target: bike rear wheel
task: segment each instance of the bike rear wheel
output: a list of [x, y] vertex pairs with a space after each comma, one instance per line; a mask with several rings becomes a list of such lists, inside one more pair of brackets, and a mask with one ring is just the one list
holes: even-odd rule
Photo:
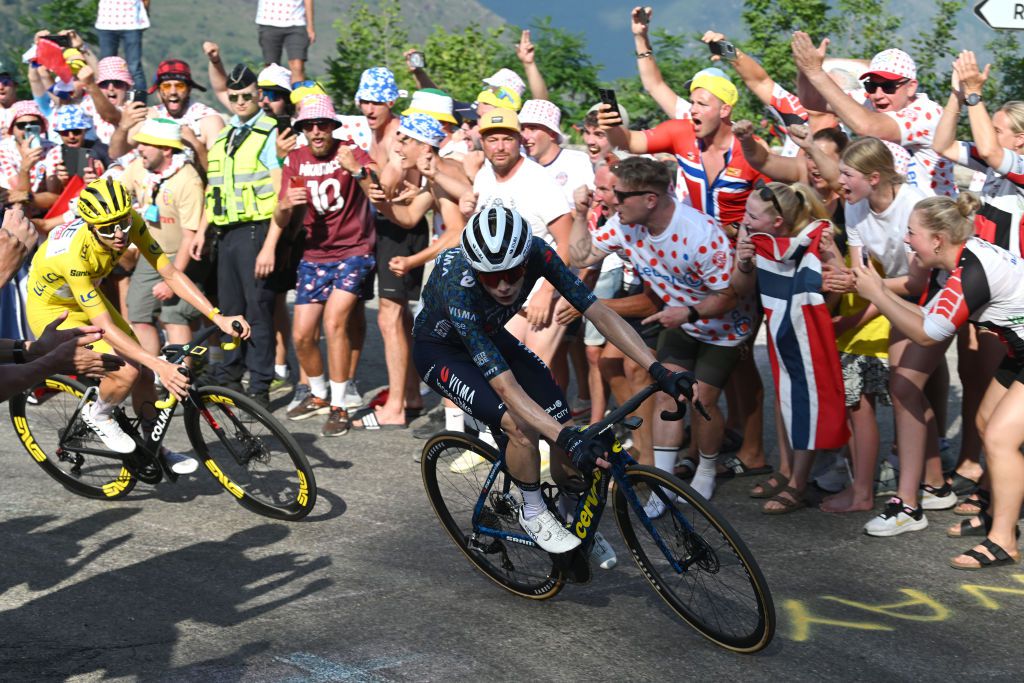
[[[614, 508], [620, 532], [642, 572], [653, 588], [678, 615], [708, 639], [729, 650], [748, 653], [764, 649], [773, 638], [775, 627], [775, 611], [768, 585], [753, 556], [729, 523], [702, 497], [678, 478], [651, 467], [635, 466], [626, 470], [626, 479], [642, 506], [660, 490], [668, 508], [652, 521], [653, 533], [644, 526], [648, 515], [639, 515], [627, 499], [624, 486], [615, 487]], [[673, 561], [690, 565], [683, 572], [677, 571], [655, 540], [663, 541]]]
[[[71, 425], [71, 419], [86, 388], [82, 383], [65, 376], [55, 375], [45, 379], [27, 392], [16, 395], [9, 400], [11, 418], [23, 446], [36, 463], [49, 475], [70, 491], [88, 498], [112, 500], [125, 496], [135, 487], [136, 479], [117, 457], [81, 453], [73, 447], [107, 450], [101, 439], [78, 418]], [[59, 449], [60, 437], [68, 431], [65, 450]]]
[[187, 405], [184, 418], [188, 436], [198, 456], [214, 478], [248, 510], [271, 518], [294, 521], [305, 517], [314, 507], [317, 496], [315, 479], [309, 463], [292, 435], [265, 409], [244, 395], [215, 385], [197, 388], [200, 409]]
[[[498, 452], [476, 439], [457, 432], [442, 432], [429, 440], [424, 447], [421, 462], [423, 483], [428, 497], [439, 520], [454, 542], [477, 568], [501, 587], [523, 597], [538, 600], [550, 599], [562, 589], [565, 580], [548, 553], [537, 547], [501, 540], [488, 535], [479, 535], [474, 539], [472, 517], [492, 465], [499, 457]], [[518, 520], [518, 511], [501, 496], [509, 474], [502, 469], [490, 489], [480, 518], [481, 524], [496, 530], [522, 533]], [[475, 467], [452, 467], [457, 460], [464, 464], [467, 453], [479, 455], [483, 462]]]

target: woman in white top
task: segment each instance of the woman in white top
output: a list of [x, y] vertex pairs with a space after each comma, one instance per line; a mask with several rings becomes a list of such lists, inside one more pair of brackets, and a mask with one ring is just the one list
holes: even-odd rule
[[[980, 72], [973, 52], [963, 51], [954, 63], [952, 91], [935, 132], [933, 148], [944, 157], [986, 175], [980, 194], [982, 205], [974, 219], [975, 235], [1020, 256], [1024, 250], [1022, 231], [1024, 212], [1024, 102], [1006, 102], [991, 117], [981, 99], [981, 93], [989, 71]], [[974, 418], [988, 384], [1001, 358], [1001, 342], [996, 334], [973, 325], [966, 325], [958, 332], [958, 356], [963, 387], [962, 406], [962, 432], [960, 454], [952, 479], [954, 488], [979, 483], [980, 492], [976, 490], [955, 512], [972, 513], [983, 509], [989, 488], [980, 463], [981, 441]], [[966, 104], [973, 142], [960, 142], [955, 138], [963, 104]]]
[[[905, 183], [903, 177], [896, 172], [892, 152], [876, 138], [861, 138], [846, 148], [840, 164], [840, 182], [847, 199], [846, 215], [848, 244], [854, 270], [868, 258], [879, 264], [887, 287], [903, 298], [916, 299], [924, 289], [927, 271], [909, 258], [905, 240], [909, 218], [916, 204], [925, 197], [921, 191]], [[940, 366], [944, 368], [944, 352], [949, 342], [927, 347], [915, 344], [894, 326], [889, 337], [890, 387], [896, 426], [896, 440], [899, 459], [899, 483], [897, 495], [901, 505], [920, 514], [920, 509], [944, 509], [956, 504], [956, 497], [944, 480], [940, 458], [936, 412], [945, 408], [945, 394], [937, 398], [926, 395], [925, 385]], [[923, 514], [912, 524], [906, 524], [888, 508], [865, 525], [865, 532], [874, 536], [891, 536], [928, 526]], [[879, 315], [880, 310], [872, 304], [862, 314], [862, 322]], [[846, 281], [834, 289], [850, 289], [850, 280]]]

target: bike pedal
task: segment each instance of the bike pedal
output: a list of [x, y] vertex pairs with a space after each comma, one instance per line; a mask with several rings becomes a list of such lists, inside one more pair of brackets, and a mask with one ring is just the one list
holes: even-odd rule
[[590, 550], [589, 545], [583, 544], [570, 552], [557, 555], [550, 555], [555, 565], [562, 573], [568, 582], [581, 585], [589, 583], [592, 578], [592, 572], [589, 560]]

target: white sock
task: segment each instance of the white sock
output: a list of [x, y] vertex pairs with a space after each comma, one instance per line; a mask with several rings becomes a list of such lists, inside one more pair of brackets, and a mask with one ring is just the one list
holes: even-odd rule
[[693, 488], [705, 498], [710, 500], [713, 495], [715, 489], [716, 479], [716, 464], [718, 452], [710, 455], [700, 452], [700, 458], [697, 470], [690, 484]]
[[349, 382], [347, 381], [340, 382], [330, 381], [331, 399], [331, 403], [332, 407], [344, 407], [344, 401]]
[[465, 431], [464, 418], [464, 413], [459, 407], [444, 407], [445, 419], [445, 430], [452, 431], [461, 432]]
[[113, 410], [117, 404], [111, 403], [99, 398], [98, 396], [92, 407], [91, 415], [94, 417], [105, 418], [109, 418]]
[[544, 512], [548, 508], [544, 502], [541, 490], [538, 484], [536, 489], [530, 490], [524, 490], [520, 485], [520, 490], [523, 495], [524, 503], [524, 508], [523, 515], [525, 519], [530, 519]]
[[489, 430], [479, 432], [478, 438], [483, 442], [497, 449], [497, 445], [493, 436]]
[[288, 373], [288, 368], [287, 364], [275, 364], [274, 367], [275, 375], [279, 377], [287, 377]]
[[678, 446], [655, 446], [653, 450], [654, 454], [654, 463], [657, 468], [672, 474], [677, 458], [678, 450]]
[[328, 395], [328, 387], [326, 377], [325, 375], [318, 376], [309, 376], [309, 384], [312, 394], [318, 398], [323, 399], [327, 399]]

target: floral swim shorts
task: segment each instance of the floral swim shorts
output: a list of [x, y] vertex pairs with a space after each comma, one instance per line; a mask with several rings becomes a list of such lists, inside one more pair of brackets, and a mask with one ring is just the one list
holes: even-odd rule
[[296, 297], [295, 301], [297, 305], [313, 303], [325, 303], [333, 291], [340, 290], [354, 294], [361, 299], [369, 299], [373, 297], [374, 274], [376, 269], [376, 260], [373, 254], [350, 256], [340, 261], [325, 263], [317, 263], [301, 260], [297, 272]]

